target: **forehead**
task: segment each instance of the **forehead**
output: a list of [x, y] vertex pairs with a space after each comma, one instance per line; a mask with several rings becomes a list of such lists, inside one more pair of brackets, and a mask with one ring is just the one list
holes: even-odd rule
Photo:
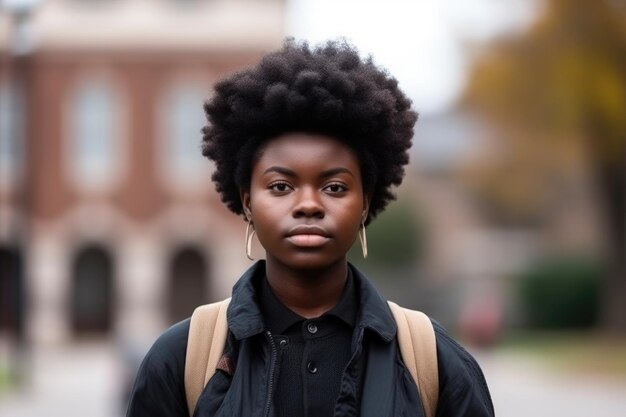
[[331, 166], [342, 166], [358, 170], [359, 162], [357, 155], [351, 148], [333, 137], [318, 134], [296, 133], [286, 133], [270, 140], [261, 148], [255, 165], [255, 169], [258, 165], [277, 165], [286, 164], [304, 167], [313, 165], [326, 167]]

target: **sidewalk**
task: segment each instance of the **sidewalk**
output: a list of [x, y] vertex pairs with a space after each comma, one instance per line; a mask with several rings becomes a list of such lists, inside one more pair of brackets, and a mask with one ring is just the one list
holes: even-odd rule
[[[35, 353], [32, 363], [35, 371], [31, 383], [22, 391], [0, 397], [0, 417], [120, 417], [124, 414], [122, 402], [122, 385], [125, 381], [123, 365], [112, 345], [83, 345]], [[626, 416], [626, 378], [595, 377], [580, 375], [570, 375], [552, 372], [527, 358], [497, 353], [473, 352], [484, 370], [492, 394], [497, 416], [506, 417], [537, 417], [561, 415], [571, 417], [609, 417]]]
[[17, 392], [11, 392], [0, 397], [0, 416], [7, 417], [70, 417], [74, 416], [95, 417], [117, 417], [123, 415], [121, 408], [120, 381], [123, 374], [121, 364], [110, 344], [92, 344], [53, 349], [42, 352], [34, 352], [31, 359], [32, 375], [23, 388]]
[[482, 367], [489, 385], [497, 416], [520, 417], [566, 416], [571, 417], [611, 417], [626, 416], [626, 377], [595, 376], [583, 374], [557, 372], [527, 357], [496, 353], [473, 353]]

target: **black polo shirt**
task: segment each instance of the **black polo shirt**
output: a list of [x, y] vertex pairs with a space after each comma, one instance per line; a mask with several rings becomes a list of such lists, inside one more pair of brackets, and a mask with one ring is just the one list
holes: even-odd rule
[[283, 305], [274, 294], [266, 278], [262, 280], [260, 295], [260, 307], [267, 328], [272, 332], [279, 354], [277, 379], [273, 401], [277, 417], [317, 417], [332, 416], [343, 372], [350, 358], [352, 335], [358, 309], [358, 304], [352, 277], [349, 271], [347, 281], [339, 301], [335, 307], [318, 318], [306, 319]]

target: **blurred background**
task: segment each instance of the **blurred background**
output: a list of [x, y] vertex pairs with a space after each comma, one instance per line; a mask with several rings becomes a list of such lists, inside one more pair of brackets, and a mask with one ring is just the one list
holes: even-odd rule
[[626, 416], [626, 2], [621, 0], [422, 0], [418, 1], [286, 0], [0, 0], [0, 416], [121, 416], [139, 362], [157, 335], [170, 325], [188, 316], [196, 305], [225, 298], [234, 282], [249, 265], [244, 250], [245, 223], [224, 208], [210, 181], [212, 165], [199, 154], [200, 129], [205, 122], [202, 107], [215, 81], [279, 46], [286, 35], [314, 43], [343, 36], [396, 76], [420, 113], [406, 176], [395, 203], [368, 228], [369, 258], [363, 262], [358, 246], [350, 256], [388, 297], [437, 318], [471, 350], [484, 369], [498, 415]]

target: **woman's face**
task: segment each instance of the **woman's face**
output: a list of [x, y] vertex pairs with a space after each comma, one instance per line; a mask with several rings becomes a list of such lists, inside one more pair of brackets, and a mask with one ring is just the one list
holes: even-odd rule
[[253, 167], [249, 191], [242, 192], [242, 200], [248, 219], [252, 222], [259, 240], [265, 249], [267, 262], [276, 262], [293, 269], [315, 269], [328, 267], [338, 262], [345, 262], [346, 254], [354, 242], [361, 224], [366, 219], [369, 200], [363, 190], [359, 161], [351, 149], [333, 138], [323, 135], [299, 133], [288, 133], [268, 141], [260, 150], [260, 154]]

